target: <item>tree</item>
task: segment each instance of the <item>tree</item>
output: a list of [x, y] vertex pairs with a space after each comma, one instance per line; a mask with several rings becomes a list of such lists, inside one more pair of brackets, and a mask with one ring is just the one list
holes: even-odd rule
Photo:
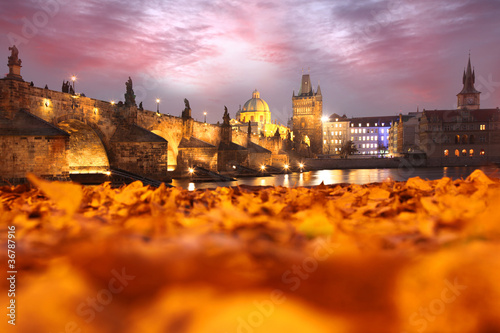
[[350, 140], [346, 140], [343, 144], [341, 149], [340, 156], [342, 158], [348, 158], [348, 156], [358, 152], [358, 150], [354, 142]]

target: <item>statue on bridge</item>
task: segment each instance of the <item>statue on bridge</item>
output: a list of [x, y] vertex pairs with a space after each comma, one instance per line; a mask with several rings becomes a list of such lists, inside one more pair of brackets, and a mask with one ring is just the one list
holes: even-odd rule
[[185, 98], [184, 101], [185, 105], [185, 109], [182, 111], [182, 115], [180, 116], [184, 119], [188, 119], [191, 118], [191, 111], [190, 104], [187, 98]]
[[126, 93], [124, 94], [125, 100], [125, 105], [130, 106], [136, 106], [135, 95], [132, 86], [133, 85], [132, 82], [131, 78], [129, 77], [127, 82], [125, 83], [126, 87]]
[[20, 66], [22, 61], [18, 58], [19, 52], [16, 46], [14, 44], [13, 46], [8, 48], [11, 52], [11, 56], [8, 57], [8, 64], [9, 66], [16, 65]]
[[224, 110], [223, 121], [223, 125], [225, 125], [229, 126], [230, 124], [230, 118], [227, 107], [225, 105], [224, 108], [225, 112]]

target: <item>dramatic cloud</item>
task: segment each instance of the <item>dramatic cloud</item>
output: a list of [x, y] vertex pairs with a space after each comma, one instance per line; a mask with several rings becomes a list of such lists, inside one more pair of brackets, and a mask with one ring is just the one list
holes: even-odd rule
[[201, 119], [203, 111], [207, 110], [209, 120], [216, 122], [222, 116], [223, 106], [227, 105], [233, 117], [239, 105], [251, 97], [251, 93], [256, 87], [270, 106], [274, 118], [284, 123], [291, 114], [291, 93], [298, 89], [301, 73], [309, 71], [315, 86], [320, 82], [324, 96], [324, 112], [357, 116], [374, 114], [385, 115], [413, 111], [417, 108], [453, 108], [456, 93], [461, 90], [461, 76], [470, 49], [484, 108], [500, 106], [500, 69], [498, 65], [500, 25], [500, 4], [497, 0], [421, 1], [408, 0], [332, 1], [265, 0], [258, 2], [231, 0], [155, 1], [79, 0], [40, 0], [36, 1], [5, 1], [0, 4], [0, 54], [8, 55], [7, 47], [13, 43], [18, 45], [23, 63], [22, 76], [39, 86], [49, 85], [54, 90], [73, 73], [78, 74], [77, 89], [89, 96], [105, 100], [123, 99], [124, 83], [129, 75], [133, 78], [136, 94], [148, 109], [154, 108], [154, 98], [162, 98], [162, 113], [180, 114], [184, 97], [190, 98], [194, 116]]

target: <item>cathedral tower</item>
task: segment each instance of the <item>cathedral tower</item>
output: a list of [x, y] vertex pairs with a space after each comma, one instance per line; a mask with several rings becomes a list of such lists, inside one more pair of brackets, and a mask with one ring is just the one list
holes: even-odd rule
[[311, 152], [315, 154], [322, 154], [322, 125], [321, 121], [322, 115], [322, 96], [319, 84], [315, 93], [311, 84], [310, 75], [305, 73], [302, 77], [301, 86], [297, 96], [293, 93], [292, 101], [293, 105], [293, 123], [292, 128], [296, 142], [310, 142]]
[[476, 90], [474, 86], [475, 80], [475, 72], [471, 69], [470, 54], [466, 71], [464, 69], [463, 78], [463, 88], [461, 92], [457, 94], [457, 108], [462, 109], [477, 110], [480, 106], [480, 92]]

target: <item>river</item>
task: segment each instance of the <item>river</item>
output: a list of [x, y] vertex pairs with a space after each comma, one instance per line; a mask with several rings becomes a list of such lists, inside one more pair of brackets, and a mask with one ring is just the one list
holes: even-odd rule
[[301, 173], [284, 174], [274, 175], [270, 177], [250, 177], [240, 178], [236, 181], [228, 182], [209, 182], [193, 183], [186, 179], [180, 180], [173, 180], [172, 185], [191, 190], [241, 185], [262, 186], [283, 186], [287, 187], [308, 186], [315, 186], [321, 184], [322, 182], [326, 185], [343, 183], [362, 184], [381, 182], [389, 178], [398, 181], [405, 181], [412, 177], [418, 177], [431, 180], [447, 177], [454, 179], [466, 178], [469, 175], [476, 169], [480, 169], [487, 175], [491, 177], [500, 177], [500, 173], [498, 167], [440, 167], [438, 168], [421, 168], [409, 170], [393, 169], [358, 169], [326, 170], [308, 171]]

